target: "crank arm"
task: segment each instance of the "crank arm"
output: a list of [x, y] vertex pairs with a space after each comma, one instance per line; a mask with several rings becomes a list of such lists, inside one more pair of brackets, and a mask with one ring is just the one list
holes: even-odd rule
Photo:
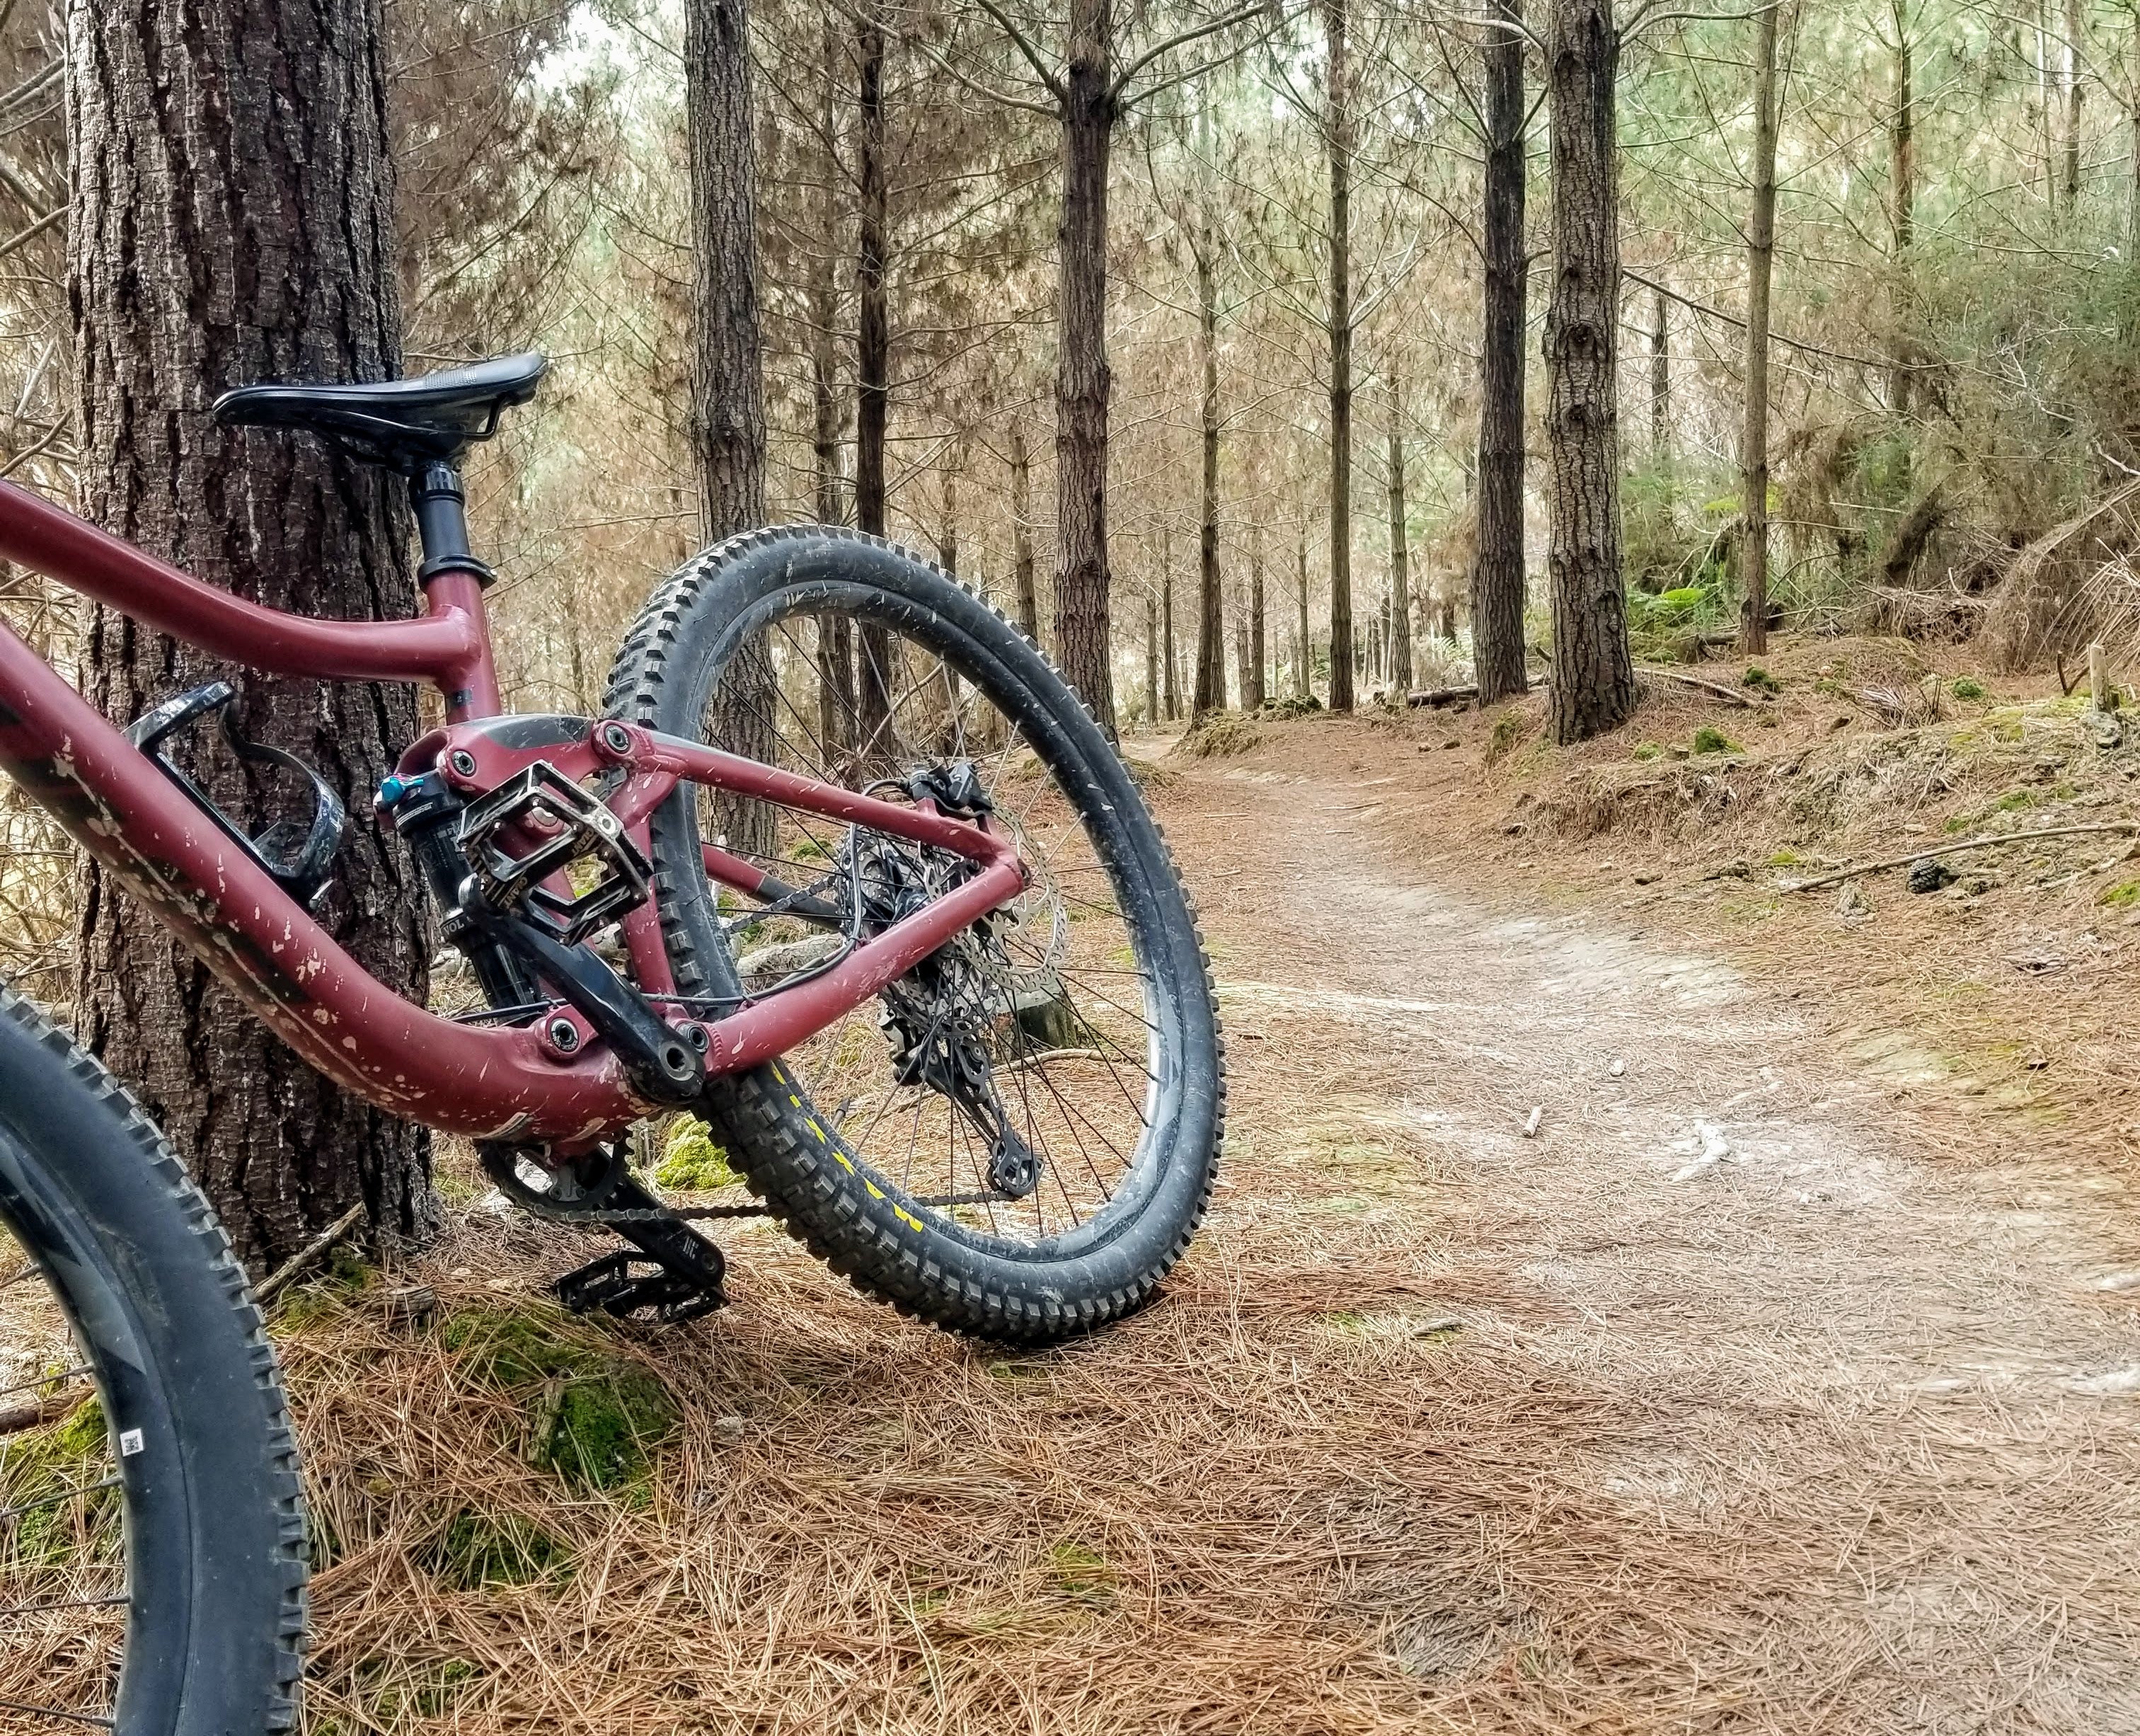
[[696, 1101], [704, 1088], [704, 1063], [700, 1053], [682, 1032], [665, 1022], [601, 959], [587, 948], [564, 946], [533, 924], [491, 906], [482, 898], [472, 877], [464, 884], [459, 915], [547, 981], [612, 1047], [636, 1089], [652, 1102], [683, 1106]]

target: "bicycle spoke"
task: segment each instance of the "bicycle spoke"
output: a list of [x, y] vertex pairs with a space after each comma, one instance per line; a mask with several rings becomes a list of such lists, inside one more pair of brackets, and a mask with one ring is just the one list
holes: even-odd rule
[[0, 1522], [6, 1522], [37, 1511], [59, 1505], [70, 1499], [122, 1486], [122, 1479], [116, 1475], [97, 1482], [74, 1488], [12, 1507], [0, 1509]]
[[126, 1595], [94, 1598], [81, 1598], [0, 1606], [0, 1619], [66, 1610], [124, 1606], [132, 1601]]
[[[1150, 1044], [1165, 1038], [1144, 1008], [1158, 980], [1082, 809], [1012, 717], [939, 644], [854, 611], [842, 618], [799, 605], [763, 631], [773, 685], [754, 728], [773, 763], [856, 791], [953, 763], [971, 765], [993, 807], [992, 827], [1010, 835], [1030, 871], [1029, 885], [1006, 908], [1012, 919], [971, 928], [889, 992], [809, 1037], [785, 1059], [794, 1094], [858, 1168], [903, 1192], [916, 1209], [993, 1237], [1039, 1241], [1087, 1224], [1110, 1205], [1149, 1150]], [[954, 853], [779, 804], [721, 792], [719, 814], [744, 840], [736, 856], [828, 903], [869, 913], [838, 931], [852, 948], [971, 876], [973, 868]], [[752, 909], [747, 898], [722, 914], [737, 950], [787, 944], [793, 912]], [[999, 1135], [1019, 1140], [1038, 1164], [1035, 1187], [1015, 1198], [991, 1186]]]
[[0, 1387], [0, 1399], [17, 1394], [32, 1391], [47, 1386], [88, 1376], [93, 1371], [87, 1365], [82, 1365], [8, 1387]]
[[0, 1709], [109, 1729], [115, 1727], [111, 1718], [0, 1699]]

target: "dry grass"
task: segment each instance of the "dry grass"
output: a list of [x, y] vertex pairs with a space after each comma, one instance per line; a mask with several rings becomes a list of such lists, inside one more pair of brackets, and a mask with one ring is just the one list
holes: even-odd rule
[[[2140, 1729], [2130, 1678], [2140, 1596], [2123, 1566], [2140, 1541], [2140, 1448], [2124, 1401], [2075, 1390], [2073, 1371], [2135, 1364], [2123, 1292], [2076, 1292], [2045, 1261], [2093, 1274], [2140, 1256], [2040, 1174], [1979, 1150], [1980, 1183], [1917, 1174], [1907, 1152], [1961, 1149], [1965, 1123], [1895, 1104], [1880, 1079], [1843, 1083], [1821, 1027], [1855, 1013], [1804, 986], [1924, 945], [1890, 917], [1843, 929], [1823, 904], [1791, 916], [1754, 881], [1698, 875], [1797, 825], [1787, 794], [1670, 816], [1671, 796], [1585, 840], [1529, 820], [1572, 773], [1531, 734], [1487, 768], [1490, 718], [1273, 725], [1245, 755], [1182, 767], [1154, 786], [1206, 911], [1232, 1051], [1233, 1132], [1212, 1220], [1156, 1307], [1095, 1340], [1031, 1355], [949, 1340], [861, 1300], [773, 1232], [728, 1233], [737, 1301], [714, 1318], [662, 1333], [557, 1317], [538, 1285], [602, 1243], [464, 1207], [445, 1246], [363, 1285], [327, 1278], [292, 1296], [281, 1326], [322, 1531], [309, 1728], [317, 1732], [1012, 1733], [1814, 1732]], [[1760, 757], [1856, 767], [1823, 800], [1837, 846], [1877, 833], [1882, 731], [1784, 660], [1785, 714]], [[1661, 1141], [1712, 1113], [1758, 1154], [1788, 1135], [1804, 1159], [1734, 1161], [1683, 1185]], [[1632, 928], [1713, 934], [1750, 975], [1713, 993], [1701, 963], [1618, 937]], [[593, 1476], [575, 1436], [618, 1394], [638, 1433]], [[1669, 700], [1640, 726], [1661, 739], [1736, 716]], [[439, 1292], [435, 1322], [400, 1324], [387, 1293], [420, 1281]], [[1978, 793], [1961, 783], [1922, 799], [1917, 825]], [[1645, 780], [1749, 774], [1639, 762]], [[1573, 755], [1577, 772], [1627, 760], [1626, 741]], [[1453, 901], [1436, 856], [1485, 889]], [[1615, 910], [1583, 929], [1554, 913]]]

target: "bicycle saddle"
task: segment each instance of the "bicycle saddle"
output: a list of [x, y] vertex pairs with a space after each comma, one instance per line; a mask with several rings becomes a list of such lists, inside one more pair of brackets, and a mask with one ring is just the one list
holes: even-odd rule
[[223, 393], [212, 410], [219, 425], [297, 428], [311, 431], [361, 459], [413, 473], [427, 462], [453, 462], [469, 444], [491, 437], [504, 409], [531, 400], [548, 365], [542, 354], [529, 352], [483, 360], [464, 367], [375, 384], [252, 385]]

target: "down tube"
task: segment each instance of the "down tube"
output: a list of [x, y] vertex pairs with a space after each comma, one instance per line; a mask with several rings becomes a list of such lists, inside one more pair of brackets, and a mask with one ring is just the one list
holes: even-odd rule
[[115, 728], [13, 634], [0, 625], [0, 765], [101, 864], [189, 945], [276, 1033], [314, 1068], [384, 1110], [442, 1130], [482, 1137], [591, 1140], [642, 1113], [612, 1055], [594, 1048], [572, 1063], [544, 1056], [533, 1031], [470, 1028], [437, 1017], [400, 998], [366, 972]]

